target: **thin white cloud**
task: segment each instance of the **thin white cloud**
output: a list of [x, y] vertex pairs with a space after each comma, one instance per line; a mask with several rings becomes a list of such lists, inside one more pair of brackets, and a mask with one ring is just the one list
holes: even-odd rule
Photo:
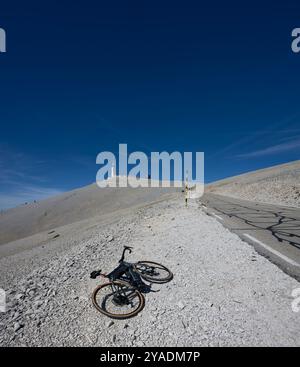
[[38, 168], [40, 168], [44, 162], [39, 158], [34, 157], [15, 150], [6, 145], [0, 144], [0, 184], [11, 184], [13, 180], [17, 185], [19, 181], [22, 184], [25, 179], [28, 182], [32, 181], [35, 182], [46, 182], [45, 178], [41, 176], [36, 174]]
[[[249, 131], [244, 131], [242, 137], [234, 141], [230, 144], [219, 150], [210, 155], [209, 154], [209, 159], [218, 156], [222, 156], [227, 153], [232, 152], [235, 157], [246, 157], [246, 154], [235, 155], [235, 151], [241, 146], [250, 145], [252, 142], [255, 143], [273, 140], [278, 142], [278, 137], [283, 138], [281, 137], [291, 138], [295, 139], [295, 134], [299, 133], [300, 131], [299, 127], [294, 127], [296, 121], [298, 126], [300, 115], [299, 113], [288, 116], [275, 123], [270, 124], [266, 126], [262, 123], [263, 128], [261, 130]], [[289, 125], [291, 127], [285, 127]]]
[[252, 158], [276, 154], [293, 150], [300, 148], [300, 139], [296, 139], [288, 142], [271, 146], [270, 146], [266, 148], [254, 151], [248, 153], [242, 154], [237, 155], [237, 157], [242, 158]]
[[38, 201], [53, 196], [57, 195], [63, 192], [62, 190], [55, 188], [51, 188], [35, 186], [23, 186], [22, 190], [12, 191], [8, 193], [0, 193], [0, 209], [6, 209], [18, 206], [26, 203], [33, 202], [34, 200]]
[[6, 209], [21, 205], [28, 202], [38, 201], [61, 193], [62, 190], [47, 185], [47, 179], [41, 175], [38, 174], [39, 169], [44, 162], [39, 158], [33, 157], [10, 148], [9, 146], [0, 143], [0, 209]]

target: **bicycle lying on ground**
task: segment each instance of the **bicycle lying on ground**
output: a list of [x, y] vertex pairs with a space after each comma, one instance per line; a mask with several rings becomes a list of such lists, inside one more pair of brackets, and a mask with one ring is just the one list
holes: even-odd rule
[[145, 304], [145, 299], [142, 293], [151, 288], [143, 282], [142, 279], [152, 283], [164, 283], [169, 282], [173, 277], [173, 273], [164, 266], [158, 263], [150, 261], [140, 261], [136, 263], [124, 262], [125, 252], [127, 251], [131, 252], [132, 247], [125, 246], [118, 267], [108, 274], [102, 274], [101, 270], [92, 272], [90, 277], [95, 280], [99, 275], [109, 279], [109, 282], [98, 286], [93, 292], [92, 297], [93, 304], [98, 311], [109, 317], [117, 319], [123, 319], [132, 317], [138, 314], [143, 308]]

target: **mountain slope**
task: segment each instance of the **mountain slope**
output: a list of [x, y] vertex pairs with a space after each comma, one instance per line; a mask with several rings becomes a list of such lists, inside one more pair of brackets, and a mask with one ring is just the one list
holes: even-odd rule
[[11, 209], [0, 214], [0, 244], [2, 244], [29, 236], [44, 231], [92, 217], [113, 212], [117, 210], [124, 209], [145, 204], [159, 199], [165, 195], [178, 191], [178, 189], [170, 188], [110, 188], [100, 189], [96, 184], [92, 184], [83, 188], [77, 189], [48, 199]]
[[300, 207], [300, 160], [289, 163], [267, 168], [232, 177], [215, 182], [206, 186], [206, 192], [211, 192], [227, 196], [259, 202], [298, 207]]

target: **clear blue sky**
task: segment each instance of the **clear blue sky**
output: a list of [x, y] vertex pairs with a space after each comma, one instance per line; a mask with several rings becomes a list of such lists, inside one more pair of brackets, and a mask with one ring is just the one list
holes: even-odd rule
[[271, 2], [205, 1], [95, 1], [73, 2], [75, 1], [34, 1], [5, 2], [1, 4], [0, 25], [7, 32], [7, 53], [0, 53], [0, 208], [11, 206], [82, 186], [94, 181], [98, 167], [95, 163], [96, 154], [104, 150], [116, 151], [119, 143], [128, 143], [130, 151], [204, 151], [206, 159], [205, 177], [207, 182], [243, 172], [299, 159], [300, 151], [300, 110], [299, 105], [300, 67], [300, 55], [291, 51], [291, 30], [300, 26], [300, 1]]

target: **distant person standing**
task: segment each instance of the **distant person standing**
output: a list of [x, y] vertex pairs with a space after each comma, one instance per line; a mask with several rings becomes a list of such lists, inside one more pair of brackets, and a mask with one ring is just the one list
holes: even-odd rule
[[186, 175], [185, 186], [185, 205], [187, 208], [188, 204], [188, 171], [186, 171]]
[[187, 191], [186, 189], [185, 198], [185, 202], [186, 208], [188, 205], [188, 200], [187, 195]]

